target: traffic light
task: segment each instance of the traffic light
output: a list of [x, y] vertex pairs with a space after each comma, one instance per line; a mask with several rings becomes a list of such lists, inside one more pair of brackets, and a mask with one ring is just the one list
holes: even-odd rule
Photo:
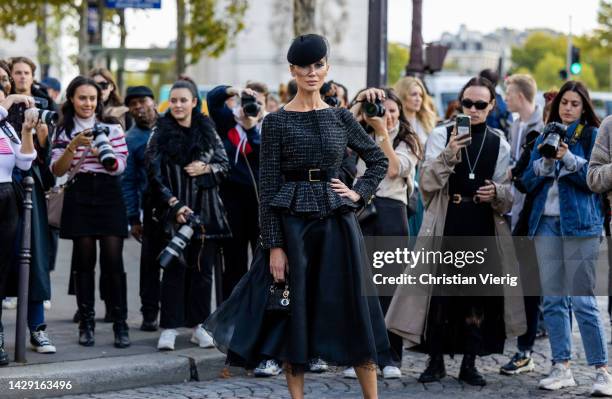
[[580, 49], [577, 47], [572, 46], [571, 51], [571, 55], [570, 70], [571, 74], [576, 75], [580, 74], [580, 73], [582, 69], [582, 65], [580, 61]]
[[566, 69], [562, 69], [560, 70], [559, 71], [559, 76], [561, 80], [566, 81], [568, 78]]

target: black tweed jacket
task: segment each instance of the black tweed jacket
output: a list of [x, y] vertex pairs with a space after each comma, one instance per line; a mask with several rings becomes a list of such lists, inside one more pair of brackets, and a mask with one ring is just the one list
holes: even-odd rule
[[284, 247], [284, 240], [280, 216], [281, 211], [311, 217], [326, 217], [339, 208], [346, 207], [355, 209], [360, 206], [347, 198], [341, 197], [332, 190], [329, 182], [284, 181], [283, 174], [289, 171], [305, 171], [316, 168], [339, 172], [346, 146], [352, 149], [366, 162], [367, 170], [353, 188], [365, 202], [370, 200], [387, 171], [388, 161], [383, 153], [348, 110], [337, 108], [329, 108], [306, 112], [299, 112], [280, 110], [265, 117], [262, 128], [260, 175], [260, 223], [263, 248]]

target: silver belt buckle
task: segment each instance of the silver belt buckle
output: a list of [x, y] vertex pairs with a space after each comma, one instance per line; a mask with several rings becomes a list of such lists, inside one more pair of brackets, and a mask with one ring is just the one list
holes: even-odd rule
[[312, 172], [319, 172], [322, 170], [320, 169], [309, 169], [308, 172], [308, 177], [310, 182], [319, 182], [322, 180], [320, 179], [314, 179], [312, 176]]

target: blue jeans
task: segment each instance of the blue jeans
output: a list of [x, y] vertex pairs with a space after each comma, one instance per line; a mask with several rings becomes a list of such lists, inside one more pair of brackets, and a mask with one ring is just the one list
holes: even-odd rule
[[559, 217], [543, 216], [536, 232], [535, 243], [543, 293], [543, 316], [548, 329], [550, 346], [554, 363], [571, 360], [571, 336], [570, 307], [575, 315], [579, 328], [588, 364], [592, 366], [608, 365], [608, 357], [605, 333], [594, 293], [595, 281], [595, 266], [600, 242], [599, 237], [561, 237]]

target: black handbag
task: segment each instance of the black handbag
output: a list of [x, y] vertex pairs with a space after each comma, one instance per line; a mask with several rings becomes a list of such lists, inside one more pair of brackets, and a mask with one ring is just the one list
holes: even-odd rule
[[377, 210], [375, 205], [373, 201], [370, 201], [369, 203], [357, 212], [357, 217], [359, 224], [364, 223], [366, 222], [377, 215]]
[[272, 283], [270, 287], [266, 306], [266, 310], [269, 312], [283, 314], [289, 314], [290, 310], [290, 292], [289, 287], [287, 279], [284, 283]]

